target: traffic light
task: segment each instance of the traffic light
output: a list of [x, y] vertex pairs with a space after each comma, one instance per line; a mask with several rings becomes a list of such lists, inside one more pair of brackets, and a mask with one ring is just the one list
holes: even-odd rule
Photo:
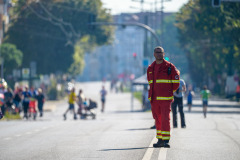
[[220, 7], [221, 3], [221, 0], [212, 0], [212, 6], [215, 7]]
[[137, 53], [136, 54], [134, 51], [133, 56], [136, 60]]
[[167, 61], [169, 61], [169, 57], [167, 57], [163, 58]]

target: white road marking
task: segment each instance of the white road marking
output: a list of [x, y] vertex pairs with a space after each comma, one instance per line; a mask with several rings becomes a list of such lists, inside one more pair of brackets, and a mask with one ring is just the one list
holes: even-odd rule
[[6, 138], [3, 139], [5, 140], [11, 140], [13, 138], [8, 137]]
[[151, 160], [151, 158], [154, 148], [153, 149], [153, 144], [157, 142], [157, 139], [154, 137], [149, 146], [149, 147], [145, 153], [143, 159], [141, 160]]
[[22, 135], [19, 134], [17, 135], [14, 136], [16, 137], [20, 137]]
[[[151, 157], [154, 150], [153, 145], [153, 144], [157, 142], [157, 138], [154, 137], [149, 146], [149, 147], [145, 153], [143, 159], [141, 160], [151, 160]], [[160, 148], [159, 153], [158, 160], [166, 160], [166, 159], [168, 148]], [[170, 135], [172, 135], [172, 129], [170, 132]]]
[[166, 160], [166, 157], [168, 148], [160, 148], [158, 159], [159, 160]]
[[[166, 159], [168, 148], [160, 148], [158, 159], [159, 160], [166, 160]], [[173, 130], [171, 130], [170, 133], [171, 136], [173, 131]]]

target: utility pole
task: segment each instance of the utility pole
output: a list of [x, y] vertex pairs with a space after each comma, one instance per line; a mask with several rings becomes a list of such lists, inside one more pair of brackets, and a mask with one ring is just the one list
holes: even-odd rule
[[[158, 16], [157, 7], [158, 3], [159, 3], [161, 4], [160, 9], [160, 14], [161, 12], [160, 19], [160, 23], [161, 21], [160, 26], [161, 33], [160, 42], [161, 46], [164, 46], [164, 2], [168, 2], [172, 0], [160, 0], [162, 1], [155, 0], [155, 14], [156, 18], [155, 18], [156, 20]], [[157, 29], [157, 24], [156, 27]]]
[[[144, 30], [144, 46], [143, 53], [144, 51], [143, 56], [145, 58], [149, 57], [148, 52], [148, 34], [147, 30]], [[143, 11], [143, 6], [145, 2], [144, 0], [138, 0], [140, 1], [136, 0], [133, 0], [131, 1], [138, 2], [141, 4], [141, 14], [143, 17], [143, 21], [142, 23], [148, 26], [148, 16], [145, 11], [144, 13]], [[147, 69], [147, 68], [144, 67], [143, 69], [143, 73], [145, 73]]]

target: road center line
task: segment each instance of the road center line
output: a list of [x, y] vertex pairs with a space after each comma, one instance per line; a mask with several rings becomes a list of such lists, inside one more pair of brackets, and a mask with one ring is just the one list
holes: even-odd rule
[[[159, 160], [166, 160], [166, 159], [168, 148], [160, 148], [158, 159]], [[173, 131], [173, 130], [171, 130], [170, 133], [171, 136]]]
[[158, 159], [159, 160], [166, 160], [167, 150], [169, 149], [165, 148], [160, 148]]
[[144, 155], [143, 159], [141, 160], [151, 160], [151, 158], [154, 148], [153, 149], [153, 144], [157, 142], [157, 139], [154, 137], [151, 142], [148, 149], [147, 150]]

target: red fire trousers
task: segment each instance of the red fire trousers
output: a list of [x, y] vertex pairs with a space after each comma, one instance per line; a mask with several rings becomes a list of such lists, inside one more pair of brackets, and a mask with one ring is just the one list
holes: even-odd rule
[[171, 105], [171, 101], [163, 100], [153, 100], [151, 104], [152, 109], [152, 113], [153, 117], [155, 120], [156, 129], [157, 133], [156, 138], [159, 139], [166, 140], [170, 140], [170, 117]]

